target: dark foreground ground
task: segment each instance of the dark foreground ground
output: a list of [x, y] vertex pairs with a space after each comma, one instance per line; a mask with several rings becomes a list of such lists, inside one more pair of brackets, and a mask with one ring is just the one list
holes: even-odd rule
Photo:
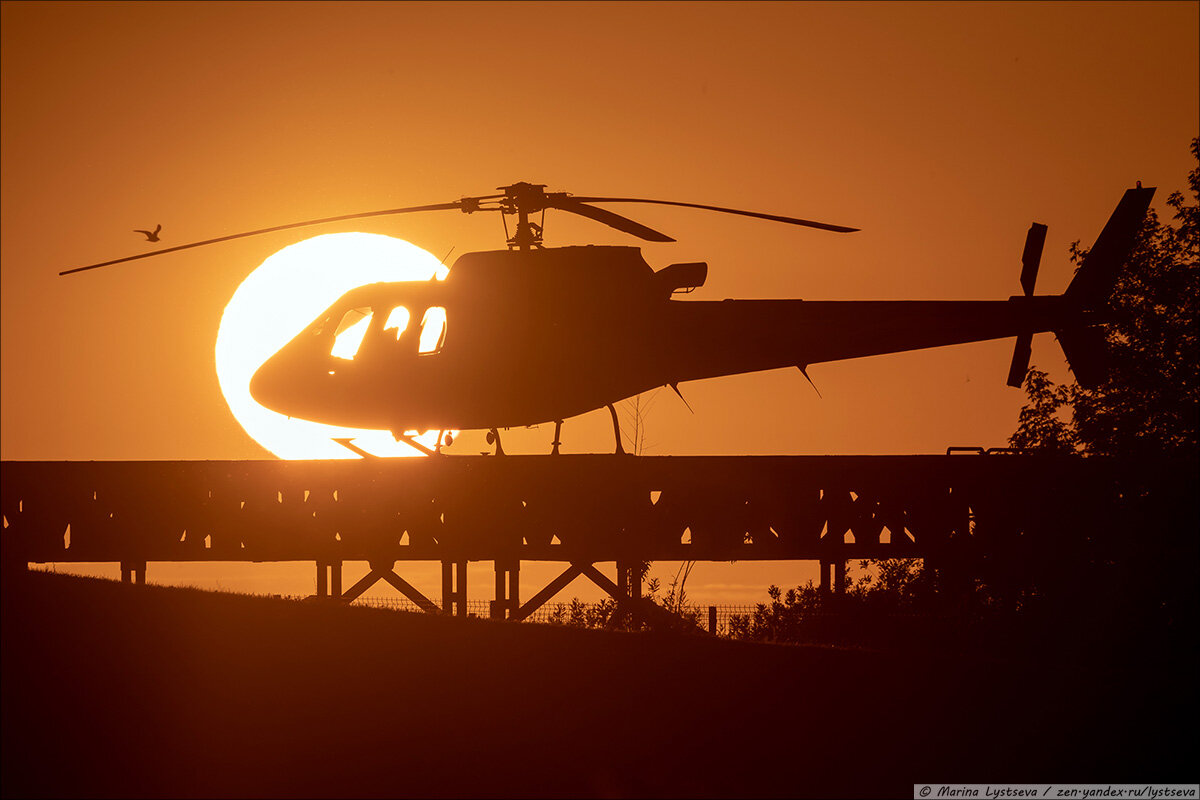
[[1053, 652], [988, 660], [738, 643], [707, 638], [606, 632], [440, 618], [115, 583], [38, 573], [3, 583], [3, 795], [8, 796], [738, 796], [912, 796], [913, 782], [1195, 782], [1197, 704], [1194, 651], [1152, 647], [1121, 662]]

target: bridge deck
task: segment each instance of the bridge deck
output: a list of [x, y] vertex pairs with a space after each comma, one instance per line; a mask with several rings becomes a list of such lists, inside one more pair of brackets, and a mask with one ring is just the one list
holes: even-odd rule
[[980, 542], [1049, 530], [1068, 513], [1074, 515], [1106, 480], [1112, 464], [1095, 459], [999, 454], [965, 455], [720, 457], [639, 457], [612, 455], [476, 456], [340, 461], [271, 461], [3, 462], [1, 466], [5, 558], [27, 561], [143, 561], [550, 560], [554, 561], [835, 559], [928, 556]]

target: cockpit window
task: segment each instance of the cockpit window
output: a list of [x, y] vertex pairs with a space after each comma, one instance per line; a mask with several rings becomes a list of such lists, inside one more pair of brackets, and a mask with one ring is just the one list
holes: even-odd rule
[[331, 352], [333, 356], [348, 360], [354, 359], [368, 330], [372, 316], [372, 311], [369, 307], [350, 309], [344, 315], [336, 330], [333, 346]]
[[411, 317], [411, 315], [407, 308], [400, 306], [396, 306], [390, 313], [384, 325], [385, 331], [394, 329], [397, 341], [407, 328]]
[[435, 353], [441, 350], [445, 340], [446, 328], [446, 310], [442, 307], [431, 307], [426, 310], [423, 318], [418, 350], [419, 353]]

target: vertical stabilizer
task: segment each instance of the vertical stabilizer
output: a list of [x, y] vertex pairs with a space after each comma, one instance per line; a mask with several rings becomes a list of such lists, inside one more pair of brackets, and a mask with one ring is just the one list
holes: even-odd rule
[[[1121, 269], [1129, 259], [1137, 234], [1143, 225], [1155, 188], [1142, 188], [1139, 184], [1136, 188], [1127, 190], [1064, 294], [1083, 312], [1106, 308]], [[1078, 383], [1085, 388], [1095, 388], [1106, 379], [1108, 363], [1105, 331], [1096, 325], [1073, 325], [1056, 331], [1056, 335]]]
[[1105, 306], [1122, 265], [1126, 262], [1133, 247], [1136, 234], [1141, 227], [1156, 189], [1137, 187], [1126, 192], [1075, 275], [1065, 294], [1087, 310]]

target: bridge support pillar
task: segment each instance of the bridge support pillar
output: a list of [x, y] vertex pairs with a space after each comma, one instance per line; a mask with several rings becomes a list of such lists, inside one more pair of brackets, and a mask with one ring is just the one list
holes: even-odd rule
[[641, 562], [634, 560], [619, 560], [616, 564], [618, 594], [619, 592], [617, 615], [622, 618], [627, 618], [634, 623], [638, 622], [639, 615], [637, 611], [642, 594], [642, 579]]
[[821, 559], [819, 563], [819, 591], [828, 594], [844, 594], [846, 587], [846, 559]]
[[341, 600], [342, 594], [342, 561], [317, 561], [317, 597], [332, 597], [336, 600]]
[[445, 561], [441, 561], [442, 569], [442, 614], [449, 616], [467, 617], [467, 592], [466, 561]]
[[635, 602], [642, 597], [642, 580], [641, 561], [617, 561], [618, 588], [622, 596]]
[[121, 581], [126, 583], [145, 584], [146, 561], [121, 561]]
[[495, 563], [495, 570], [496, 580], [495, 587], [496, 593], [490, 609], [490, 616], [494, 619], [513, 619], [517, 617], [520, 608], [519, 597], [519, 577], [520, 563], [519, 559], [503, 560], [498, 559]]
[[618, 606], [615, 617], [614, 622], [620, 622], [627, 621], [635, 626], [641, 621], [642, 616], [639, 611], [642, 594], [642, 577], [641, 562], [636, 560], [617, 560], [616, 565], [618, 595]]
[[317, 581], [316, 596], [322, 598], [332, 597], [334, 599], [341, 599], [342, 593], [342, 561], [323, 562], [316, 561]]

